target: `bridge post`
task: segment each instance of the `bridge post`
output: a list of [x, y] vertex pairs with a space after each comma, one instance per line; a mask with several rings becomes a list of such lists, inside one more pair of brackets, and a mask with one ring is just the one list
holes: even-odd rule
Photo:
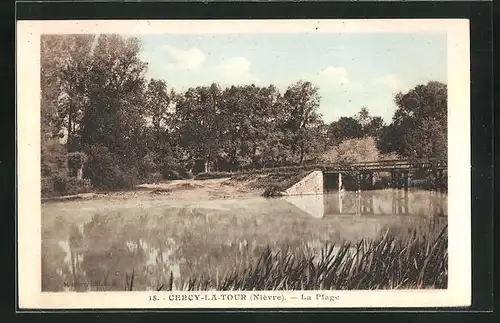
[[391, 202], [392, 210], [392, 214], [397, 214], [397, 207], [396, 202], [397, 204], [397, 198], [395, 190], [392, 190], [392, 204]]
[[374, 213], [373, 200], [373, 196], [371, 196], [361, 201], [362, 205], [362, 214], [372, 214]]
[[403, 172], [402, 173], [402, 177], [403, 183], [402, 183], [405, 190], [407, 190], [409, 185], [409, 172], [407, 171]]
[[408, 214], [410, 213], [409, 208], [409, 198], [407, 189], [406, 188], [403, 194], [403, 202], [404, 214]]
[[400, 186], [400, 173], [396, 171], [392, 171], [391, 174], [391, 188], [399, 188]]
[[354, 178], [355, 177], [356, 186], [356, 190], [360, 190], [361, 188], [361, 175], [359, 171], [357, 171], [356, 170]]

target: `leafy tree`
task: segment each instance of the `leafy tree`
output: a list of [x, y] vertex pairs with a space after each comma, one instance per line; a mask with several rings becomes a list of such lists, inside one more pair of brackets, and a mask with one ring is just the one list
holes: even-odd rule
[[289, 141], [289, 146], [293, 155], [298, 156], [298, 163], [301, 164], [303, 163], [307, 153], [309, 153], [309, 143], [315, 133], [314, 129], [320, 126], [321, 114], [318, 112], [320, 100], [320, 96], [318, 93], [318, 88], [314, 86], [309, 82], [300, 81], [288, 87], [284, 95], [284, 98], [287, 116], [285, 127], [288, 131]]
[[379, 139], [385, 126], [385, 123], [382, 117], [376, 116], [372, 117], [370, 121], [366, 127], [364, 133], [368, 136]]
[[446, 84], [431, 82], [395, 96], [397, 110], [390, 125], [386, 125], [380, 116], [372, 116], [364, 106], [354, 117], [342, 117], [329, 124], [325, 124], [319, 111], [320, 98], [317, 87], [306, 81], [300, 81], [289, 86], [283, 94], [274, 86], [238, 85], [222, 89], [216, 84], [191, 88], [182, 93], [169, 92], [166, 81], [153, 79], [146, 81], [144, 77], [147, 66], [139, 57], [140, 44], [137, 38], [126, 38], [116, 35], [63, 35], [59, 36], [42, 36], [41, 43], [42, 174], [46, 193], [56, 189], [76, 191], [78, 181], [69, 181], [68, 163], [73, 174], [80, 176], [84, 162], [84, 177], [92, 179], [93, 186], [110, 189], [133, 186], [137, 180], [143, 180], [152, 174], [156, 177], [160, 172], [171, 178], [183, 178], [193, 171], [232, 170], [265, 167], [272, 167], [313, 162], [339, 162], [346, 163], [379, 159], [379, 148], [386, 156], [397, 155], [414, 159], [434, 157], [446, 157], [447, 144], [446, 131]]
[[128, 172], [130, 176], [128, 180], [117, 179], [117, 186], [127, 182], [133, 183], [140, 159], [146, 154], [143, 131], [145, 126], [144, 97], [144, 73], [147, 65], [139, 59], [140, 44], [137, 38], [126, 38], [116, 35], [100, 35], [97, 39], [93, 53], [93, 57], [85, 77], [84, 91], [87, 98], [79, 130], [80, 136], [80, 147], [90, 156], [89, 165], [86, 169], [92, 176], [93, 183], [98, 183], [106, 170], [99, 168], [92, 171], [88, 167], [96, 167], [96, 162], [92, 158], [102, 158], [91, 149], [105, 150], [109, 156], [107, 165], [112, 165], [112, 169], [118, 169], [110, 173], [119, 176]]
[[186, 159], [193, 161], [202, 160], [205, 172], [210, 171], [210, 164], [219, 153], [220, 143], [220, 135], [223, 130], [220, 110], [221, 94], [220, 88], [217, 84], [213, 84], [209, 87], [204, 87], [190, 88], [182, 98], [181, 96], [176, 104], [176, 121], [179, 134], [180, 145], [186, 148], [185, 153]]
[[145, 116], [147, 120], [147, 125], [145, 131], [148, 152], [147, 157], [143, 159], [145, 168], [149, 169], [149, 172], [160, 172], [165, 170], [165, 168], [171, 168], [176, 164], [174, 161], [174, 152], [172, 147], [175, 136], [171, 132], [173, 129], [173, 114], [170, 108], [171, 98], [176, 95], [168, 92], [166, 82], [161, 80], [150, 79], [144, 95], [145, 107]]
[[366, 128], [370, 123], [372, 119], [368, 110], [366, 107], [362, 107], [358, 113], [357, 113], [355, 118], [361, 126], [362, 129], [364, 133]]
[[383, 135], [384, 139], [388, 142], [385, 145], [386, 150], [395, 151], [403, 156], [416, 161], [431, 158], [447, 158], [447, 85], [439, 82], [431, 81], [424, 85], [419, 85], [404, 94], [399, 92], [395, 97], [395, 102], [398, 107], [394, 115], [392, 124], [388, 128]]
[[169, 110], [170, 102], [170, 98], [165, 81], [152, 79], [148, 83], [145, 95], [145, 102], [146, 116], [150, 121], [155, 133], [156, 140], [162, 140], [162, 135], [168, 127], [171, 121], [171, 114]]
[[332, 122], [328, 127], [328, 134], [329, 142], [333, 145], [338, 145], [343, 141], [347, 139], [354, 139], [363, 137], [363, 129], [361, 125], [355, 118], [349, 117], [341, 117], [336, 121]]

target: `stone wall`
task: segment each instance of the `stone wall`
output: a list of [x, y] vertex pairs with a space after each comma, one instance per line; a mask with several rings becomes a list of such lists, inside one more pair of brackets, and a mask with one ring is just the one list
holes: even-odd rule
[[323, 194], [323, 175], [322, 171], [313, 171], [298, 182], [286, 190], [285, 189], [284, 195], [310, 195]]

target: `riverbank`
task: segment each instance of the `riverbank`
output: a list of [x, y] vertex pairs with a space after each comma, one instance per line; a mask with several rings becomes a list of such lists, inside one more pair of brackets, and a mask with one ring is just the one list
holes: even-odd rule
[[234, 174], [230, 177], [222, 178], [166, 180], [155, 183], [145, 183], [137, 186], [132, 190], [94, 192], [55, 197], [42, 198], [42, 202], [98, 199], [147, 199], [198, 200], [206, 200], [232, 198], [235, 199], [248, 198], [260, 196], [270, 188], [276, 188], [285, 189], [296, 182], [302, 177], [308, 174], [308, 172], [283, 172], [279, 173], [269, 173], [265, 174], [253, 173]]
[[167, 181], [156, 183], [151, 183], [138, 185], [135, 189], [126, 191], [95, 192], [57, 197], [46, 198], [42, 198], [42, 202], [57, 201], [66, 201], [84, 199], [161, 199], [186, 200], [203, 200], [233, 198], [242, 198], [247, 197], [258, 196], [263, 192], [259, 188], [251, 186], [249, 182], [233, 180], [229, 178], [218, 179], [196, 180], [192, 179]]

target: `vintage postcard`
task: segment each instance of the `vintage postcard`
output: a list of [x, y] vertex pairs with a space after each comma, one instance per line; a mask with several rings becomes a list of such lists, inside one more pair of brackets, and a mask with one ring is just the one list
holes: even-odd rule
[[468, 306], [471, 302], [469, 55], [469, 25], [467, 20], [333, 20], [17, 21], [18, 260], [18, 296], [20, 309], [245, 308], [337, 308]]

